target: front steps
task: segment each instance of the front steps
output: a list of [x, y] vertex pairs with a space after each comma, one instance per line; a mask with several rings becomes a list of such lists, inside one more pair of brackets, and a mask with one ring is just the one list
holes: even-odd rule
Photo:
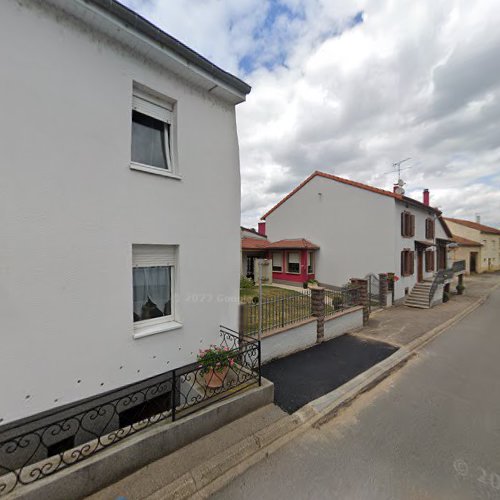
[[429, 300], [430, 292], [432, 286], [432, 282], [428, 281], [424, 281], [416, 284], [415, 285], [407, 297], [405, 301], [405, 305], [411, 307], [426, 309], [430, 308], [429, 304]]

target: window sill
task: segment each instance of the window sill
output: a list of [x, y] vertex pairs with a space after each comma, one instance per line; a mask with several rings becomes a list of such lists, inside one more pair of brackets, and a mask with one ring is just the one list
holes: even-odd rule
[[175, 321], [169, 321], [167, 322], [161, 323], [148, 326], [142, 326], [138, 328], [134, 329], [134, 333], [133, 338], [138, 339], [156, 334], [163, 333], [175, 330], [182, 328], [183, 324]]
[[163, 169], [142, 164], [138, 163], [130, 162], [130, 169], [144, 172], [156, 175], [172, 178], [178, 180], [182, 180], [181, 176], [170, 171]]

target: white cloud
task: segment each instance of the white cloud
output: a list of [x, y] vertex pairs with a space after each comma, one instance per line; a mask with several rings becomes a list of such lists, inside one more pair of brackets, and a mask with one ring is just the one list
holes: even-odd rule
[[[228, 70], [238, 73], [253, 86], [247, 103], [238, 106], [238, 119], [242, 174], [242, 221], [253, 226], [258, 217], [313, 170], [320, 169], [390, 189], [395, 176], [387, 174], [393, 162], [411, 156], [411, 169], [404, 172], [409, 194], [419, 197], [423, 187], [430, 187], [432, 199], [449, 216], [473, 218], [475, 213], [481, 213], [483, 222], [500, 226], [500, 34], [500, 10], [494, 0], [423, 0], [419, 1], [359, 0], [348, 2], [337, 0], [210, 0], [203, 2], [195, 0], [130, 0], [129, 4], [164, 29]], [[364, 22], [353, 26], [353, 17], [362, 10]]]

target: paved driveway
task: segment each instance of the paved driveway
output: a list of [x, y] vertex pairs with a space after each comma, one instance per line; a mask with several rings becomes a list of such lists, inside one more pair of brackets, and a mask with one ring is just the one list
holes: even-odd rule
[[275, 403], [287, 412], [292, 413], [309, 402], [335, 389], [384, 359], [397, 350], [394, 346], [380, 342], [376, 342], [349, 335], [345, 335], [314, 346], [308, 349], [277, 360], [262, 366], [262, 375], [275, 383]]

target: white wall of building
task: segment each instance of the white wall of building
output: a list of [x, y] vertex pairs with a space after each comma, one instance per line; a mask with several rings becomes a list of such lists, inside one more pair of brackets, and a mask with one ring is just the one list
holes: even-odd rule
[[[433, 210], [428, 210], [402, 202], [397, 201], [394, 205], [395, 217], [396, 222], [394, 226], [395, 234], [395, 263], [396, 275], [400, 278], [395, 285], [395, 299], [397, 300], [405, 296], [405, 287], [410, 291], [417, 281], [418, 271], [417, 252], [415, 246], [415, 241], [431, 241], [426, 238], [425, 224], [426, 218], [432, 218], [435, 223], [435, 236], [438, 238], [446, 239], [447, 237], [440, 223]], [[410, 276], [402, 276], [401, 269], [401, 252], [405, 249], [409, 249], [415, 252], [414, 274]], [[409, 212], [415, 216], [415, 235], [412, 237], [403, 237], [401, 234], [401, 213], [405, 211]], [[432, 279], [434, 272], [425, 272], [425, 251], [424, 253], [422, 270], [423, 269], [423, 279]], [[435, 270], [437, 270], [437, 255], [436, 248], [434, 248], [434, 256]]]
[[284, 238], [305, 238], [320, 246], [316, 256], [316, 277], [321, 282], [338, 286], [344, 284], [351, 278], [356, 277], [361, 278], [370, 272], [374, 273], [391, 272], [394, 268], [394, 202], [392, 198], [316, 176], [266, 218], [266, 231], [271, 242]]
[[[240, 241], [239, 232], [240, 187], [239, 158], [234, 106], [200, 89], [80, 24], [41, 7], [39, 2], [2, 2], [0, 6], [0, 46], [2, 110], [0, 121], [0, 149], [2, 153], [0, 192], [0, 276], [2, 332], [0, 374], [3, 384], [0, 423], [4, 423], [140, 380], [195, 360], [198, 349], [218, 340], [218, 325], [237, 328]], [[179, 245], [175, 308], [183, 328], [138, 339], [133, 339], [132, 305], [132, 247], [133, 243]], [[176, 100], [177, 152], [181, 180], [130, 170], [132, 82], [137, 82]]]

